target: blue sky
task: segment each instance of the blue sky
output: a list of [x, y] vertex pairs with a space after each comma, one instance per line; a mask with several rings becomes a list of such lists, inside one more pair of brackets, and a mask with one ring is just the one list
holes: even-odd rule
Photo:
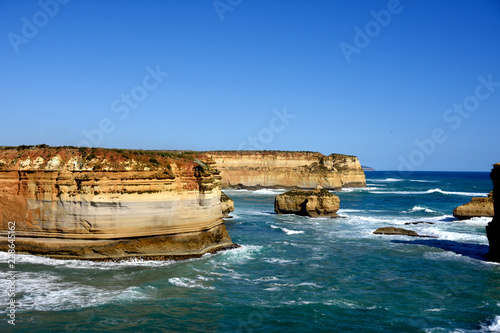
[[304, 150], [357, 155], [362, 163], [383, 170], [432, 170], [489, 171], [492, 164], [500, 161], [500, 1], [434, 1], [428, 0], [352, 1], [258, 0], [86, 1], [78, 0], [0, 1], [0, 107], [3, 125], [0, 134], [0, 145], [40, 144], [61, 145], [85, 145], [122, 148], [207, 150], [224, 149]]

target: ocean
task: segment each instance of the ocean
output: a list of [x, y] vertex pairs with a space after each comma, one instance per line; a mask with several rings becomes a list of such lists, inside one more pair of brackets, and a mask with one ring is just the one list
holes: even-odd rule
[[[339, 218], [315, 218], [273, 214], [274, 196], [285, 191], [277, 189], [224, 191], [235, 201], [235, 210], [226, 222], [228, 232], [240, 248], [183, 261], [154, 261], [132, 260], [110, 263], [52, 259], [28, 255], [17, 255], [16, 274], [16, 326], [9, 325], [6, 310], [0, 319], [0, 331], [7, 332], [348, 332], [500, 332], [500, 265], [484, 261], [484, 255], [489, 249], [484, 227], [492, 218], [475, 218], [461, 222], [453, 218], [452, 210], [476, 196], [485, 196], [493, 189], [488, 173], [434, 172], [416, 172], [404, 177], [396, 173], [367, 172], [367, 187], [347, 189], [336, 193], [340, 198]], [[385, 226], [403, 227], [434, 238], [418, 238], [403, 236], [374, 235], [372, 231]], [[6, 308], [9, 271], [6, 253], [1, 252], [2, 309]]]

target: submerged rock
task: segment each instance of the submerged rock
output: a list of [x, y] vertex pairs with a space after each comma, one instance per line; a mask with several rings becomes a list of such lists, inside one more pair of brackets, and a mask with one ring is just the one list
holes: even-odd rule
[[275, 212], [279, 214], [294, 214], [302, 216], [319, 217], [326, 216], [333, 217], [337, 217], [337, 212], [339, 208], [340, 199], [325, 189], [318, 187], [317, 189], [312, 191], [294, 190], [276, 196], [275, 201]]
[[475, 217], [494, 217], [494, 211], [493, 192], [490, 192], [487, 198], [472, 198], [470, 202], [455, 208], [453, 212], [453, 216], [461, 220], [468, 219]]

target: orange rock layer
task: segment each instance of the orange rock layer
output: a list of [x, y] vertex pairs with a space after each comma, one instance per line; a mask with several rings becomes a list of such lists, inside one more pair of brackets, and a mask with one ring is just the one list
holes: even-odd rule
[[233, 246], [222, 219], [220, 176], [211, 159], [201, 154], [146, 151], [79, 148], [32, 147], [0, 148], [0, 250], [7, 250], [8, 222], [15, 222], [16, 252], [48, 255], [55, 258], [106, 259], [133, 257], [181, 258], [195, 256]]

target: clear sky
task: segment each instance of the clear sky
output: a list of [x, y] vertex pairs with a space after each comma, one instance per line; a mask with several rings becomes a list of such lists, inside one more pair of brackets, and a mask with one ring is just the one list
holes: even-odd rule
[[0, 145], [41, 144], [153, 149], [226, 150], [240, 149], [303, 150], [357, 155], [362, 163], [380, 170], [426, 170], [489, 171], [492, 164], [500, 161], [500, 1], [424, 0], [379, 1], [329, 0], [176, 0], [166, 1], [0, 0], [0, 106], [1, 118]]

